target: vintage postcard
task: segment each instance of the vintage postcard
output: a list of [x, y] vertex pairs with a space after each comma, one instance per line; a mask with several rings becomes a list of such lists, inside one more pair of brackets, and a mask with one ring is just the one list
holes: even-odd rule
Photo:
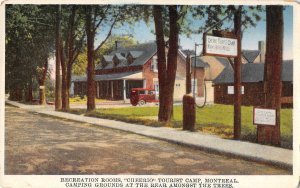
[[299, 149], [300, 95], [299, 60], [300, 47], [299, 30], [300, 6], [298, 1], [226, 1], [148, 1], [144, 0], [106, 1], [12, 1], [2, 1], [0, 7], [1, 75], [0, 82], [1, 168], [0, 187], [66, 188], [93, 187], [106, 188], [110, 187], [123, 188], [186, 188], [297, 187], [300, 179]]

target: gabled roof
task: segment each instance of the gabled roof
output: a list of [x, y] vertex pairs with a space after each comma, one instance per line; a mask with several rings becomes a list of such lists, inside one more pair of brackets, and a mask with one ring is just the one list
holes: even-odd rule
[[225, 67], [230, 66], [230, 64], [227, 58], [221, 57], [216, 57], [217, 60]]
[[[110, 69], [114, 67], [113, 63], [111, 62], [107, 64], [103, 69]], [[97, 70], [102, 69], [102, 67], [99, 68], [97, 67], [94, 69]]]
[[253, 63], [256, 58], [260, 55], [260, 51], [258, 50], [243, 50], [242, 53], [243, 57], [249, 62], [247, 63]]
[[282, 73], [281, 77], [282, 81], [293, 81], [293, 60], [288, 60], [284, 61], [282, 69]]
[[103, 59], [107, 62], [112, 62], [113, 56], [107, 55], [103, 55]]
[[195, 64], [195, 57], [191, 57], [191, 63], [192, 67], [201, 68], [209, 67], [209, 64], [202, 60], [201, 58], [197, 57], [196, 58], [196, 67]]
[[[110, 53], [109, 56], [114, 56], [116, 55], [119, 60], [122, 60], [117, 67], [134, 66], [139, 66], [143, 65], [155, 54], [157, 50], [156, 43], [154, 42], [149, 42], [147, 43], [139, 44], [135, 46], [126, 48], [119, 48]], [[136, 57], [133, 62], [129, 65], [125, 62], [127, 62], [125, 57], [120, 54], [129, 54], [127, 53], [131, 53], [131, 55]], [[104, 69], [114, 68], [115, 67], [111, 66], [107, 65]], [[97, 67], [96, 70], [102, 69], [102, 67]]]
[[185, 49], [181, 50], [183, 49], [179, 50], [183, 53], [185, 57], [188, 55], [189, 52], [190, 56], [194, 55], [195, 53], [195, 51], [193, 50]]
[[130, 54], [133, 58], [137, 58], [144, 52], [142, 51], [129, 51], [128, 56]]
[[117, 67], [122, 67], [127, 66], [127, 60], [125, 59], [123, 60], [119, 63], [115, 66]]
[[[112, 62], [113, 56], [107, 55], [103, 55], [102, 58], [105, 62], [105, 67], [104, 68], [109, 64], [113, 63]], [[103, 64], [102, 63], [104, 62], [100, 62], [96, 65], [95, 70], [102, 69], [103, 68]]]
[[[241, 67], [241, 79], [242, 83], [252, 83], [259, 82], [263, 81], [264, 77], [264, 63], [257, 63], [259, 64], [253, 63], [248, 63], [246, 64], [242, 64]], [[233, 83], [234, 81], [234, 73], [232, 68], [228, 66], [221, 73], [214, 81], [214, 83], [219, 84]], [[284, 81], [293, 81], [293, 60], [286, 60], [288, 61], [283, 61], [282, 66], [281, 80]]]
[[[127, 79], [125, 80], [132, 79], [142, 79], [142, 71], [133, 71], [129, 72], [113, 73], [111, 74], [95, 75], [95, 81], [108, 80], [112, 80]], [[81, 76], [72, 76], [72, 81], [75, 82], [86, 82], [87, 80], [87, 76], [85, 75]]]
[[126, 58], [120, 53], [115, 53], [115, 54], [114, 58], [115, 56], [118, 60], [123, 61], [121, 60], [126, 60]]

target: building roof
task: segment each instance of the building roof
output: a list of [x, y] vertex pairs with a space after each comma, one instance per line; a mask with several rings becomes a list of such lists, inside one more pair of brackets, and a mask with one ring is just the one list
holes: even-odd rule
[[115, 58], [116, 56], [118, 60], [123, 61], [121, 60], [126, 60], [126, 58], [120, 53], [115, 53]]
[[[143, 79], [142, 76], [142, 72], [141, 70], [139, 71], [123, 72], [119, 73], [107, 74], [99, 75], [95, 75], [95, 81], [108, 80], [119, 80], [123, 79], [127, 80], [132, 79]], [[87, 80], [86, 74], [82, 76], [72, 76], [72, 81], [75, 82], [86, 82]]]
[[230, 66], [230, 64], [227, 58], [221, 57], [216, 57], [217, 60], [225, 67]]
[[243, 57], [249, 62], [247, 63], [253, 63], [256, 58], [260, 55], [260, 51], [258, 50], [243, 50], [242, 53]]
[[78, 76], [72, 75], [72, 79], [71, 77], [72, 82], [86, 82], [87, 80], [86, 75]]
[[193, 54], [194, 56], [195, 52], [194, 50], [184, 49], [179, 50], [186, 56], [188, 55], [188, 53], [192, 56]]
[[[156, 43], [154, 42], [149, 42], [147, 43], [139, 44], [135, 46], [126, 48], [119, 48], [110, 53], [109, 56], [113, 56], [116, 55], [119, 60], [122, 60], [118, 66], [116, 67], [135, 66], [139, 66], [143, 65], [155, 54], [157, 50]], [[135, 58], [133, 62], [129, 65], [128, 64], [126, 58], [125, 58], [128, 53], [132, 53], [130, 54]], [[107, 69], [114, 68], [113, 66], [109, 66], [109, 64], [103, 68], [101, 66], [97, 66], [96, 69], [96, 70], [103, 69]], [[122, 55], [123, 53], [125, 56], [125, 57]]]
[[142, 72], [141, 70], [139, 71], [134, 71], [128, 72], [116, 73], [110, 74], [96, 75], [95, 77], [95, 81], [108, 80], [115, 80], [126, 79], [124, 80], [131, 79], [143, 79], [142, 76]]
[[133, 58], [137, 58], [144, 52], [142, 51], [129, 51], [129, 55], [130, 53]]
[[201, 68], [209, 67], [209, 64], [204, 61], [204, 60], [199, 57], [196, 57], [196, 67], [195, 64], [195, 57], [191, 57], [191, 63], [192, 67]]
[[113, 58], [113, 56], [107, 55], [103, 55], [103, 59], [107, 62], [112, 62]]
[[[241, 67], [241, 79], [242, 83], [253, 83], [263, 81], [264, 77], [264, 63], [254, 64], [256, 63], [248, 63], [246, 64], [242, 64]], [[219, 84], [233, 83], [234, 81], [234, 73], [232, 68], [228, 66], [221, 73], [214, 81], [214, 83]], [[286, 60], [288, 61], [283, 61], [282, 68], [281, 80], [284, 81], [293, 81], [293, 60]]]

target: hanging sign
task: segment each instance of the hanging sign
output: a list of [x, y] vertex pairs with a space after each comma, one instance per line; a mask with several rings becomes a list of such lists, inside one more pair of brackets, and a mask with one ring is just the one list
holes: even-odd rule
[[268, 109], [264, 108], [254, 107], [253, 112], [253, 124], [258, 125], [270, 125], [275, 126], [276, 124], [276, 110], [274, 109]]
[[238, 43], [237, 39], [233, 38], [223, 37], [215, 36], [204, 34], [203, 37], [204, 42], [203, 49], [203, 54], [206, 55], [214, 56], [231, 57], [235, 57], [238, 55], [238, 51], [237, 49]]

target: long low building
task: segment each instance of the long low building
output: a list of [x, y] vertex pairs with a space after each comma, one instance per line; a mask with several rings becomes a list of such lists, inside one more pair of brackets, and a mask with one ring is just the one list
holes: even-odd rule
[[[265, 97], [263, 79], [264, 81], [264, 63], [247, 63], [241, 65], [241, 79], [242, 105], [251, 106], [260, 106], [264, 105]], [[232, 67], [227, 66], [222, 72], [214, 81], [214, 102], [218, 104], [234, 104], [234, 91], [233, 87], [234, 79], [234, 73]], [[283, 61], [282, 68], [281, 78], [282, 82], [282, 106], [292, 107], [293, 100], [292, 102], [293, 92], [293, 60], [286, 60], [288, 61]]]
[[[96, 97], [113, 100], [125, 100], [130, 98], [130, 92], [132, 88], [150, 88], [155, 90], [158, 95], [159, 93], [158, 81], [157, 52], [156, 42], [150, 42], [141, 44], [128, 48], [120, 47], [116, 49], [108, 55], [103, 56], [95, 68], [96, 93]], [[185, 93], [185, 55], [179, 51], [177, 69], [174, 90], [174, 100], [182, 100], [182, 98]], [[72, 78], [74, 95], [86, 95], [87, 80], [86, 76], [75, 76]]]

